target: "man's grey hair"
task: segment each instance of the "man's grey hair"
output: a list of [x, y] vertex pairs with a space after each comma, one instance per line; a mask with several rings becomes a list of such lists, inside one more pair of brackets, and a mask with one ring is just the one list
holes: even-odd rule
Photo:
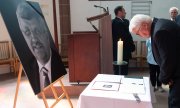
[[17, 7], [16, 13], [19, 25], [21, 25], [21, 21], [24, 19], [27, 20], [35, 19], [40, 22], [37, 24], [41, 26], [41, 28], [42, 28], [46, 31], [48, 31], [48, 28], [44, 19], [43, 18], [42, 14], [36, 11], [31, 5], [26, 2], [21, 2], [23, 3], [20, 3]]
[[174, 10], [176, 10], [178, 12], [179, 9], [176, 7], [172, 7], [169, 9], [169, 13], [170, 13]]
[[137, 33], [137, 32], [139, 29], [142, 23], [146, 22], [147, 23], [151, 23], [152, 22], [152, 18], [150, 16], [142, 14], [137, 14], [134, 16], [133, 17], [130, 22], [129, 29], [129, 31], [133, 33]]
[[35, 17], [36, 18], [38, 18], [37, 14], [35, 14], [36, 12], [35, 11], [28, 3], [24, 2], [22, 3], [20, 3], [17, 7], [16, 14], [18, 18], [20, 18], [29, 20]]

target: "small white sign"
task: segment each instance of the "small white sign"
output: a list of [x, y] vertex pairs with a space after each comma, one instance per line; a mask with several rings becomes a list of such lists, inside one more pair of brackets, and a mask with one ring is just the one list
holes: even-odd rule
[[124, 78], [126, 77], [122, 78], [121, 83], [121, 85], [119, 86], [121, 86], [119, 91], [122, 93], [134, 93], [141, 94], [145, 94], [145, 90], [144, 79], [142, 78]]
[[114, 91], [119, 91], [120, 83], [108, 82], [99, 81], [95, 81], [92, 87], [93, 90], [101, 90]]

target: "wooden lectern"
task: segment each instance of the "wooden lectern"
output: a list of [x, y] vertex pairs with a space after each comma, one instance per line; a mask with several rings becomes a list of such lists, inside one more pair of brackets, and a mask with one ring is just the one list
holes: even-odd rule
[[112, 61], [113, 63], [112, 38], [112, 29], [111, 14], [110, 16], [108, 12], [106, 12], [103, 14], [88, 18], [86, 20], [92, 24], [91, 21], [98, 20], [99, 20], [99, 29], [95, 28], [96, 27], [92, 25], [94, 29], [97, 31], [82, 31], [74, 32], [69, 36], [68, 37], [68, 58], [69, 72], [69, 76], [70, 82], [88, 82], [92, 81], [97, 74], [113, 74], [113, 66]]

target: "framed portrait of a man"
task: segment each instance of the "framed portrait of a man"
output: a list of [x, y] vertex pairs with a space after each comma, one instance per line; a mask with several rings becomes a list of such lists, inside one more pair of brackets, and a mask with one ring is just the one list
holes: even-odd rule
[[48, 85], [67, 73], [63, 64], [60, 56], [57, 49], [56, 48], [54, 43], [50, 32], [46, 22], [39, 4], [37, 2], [33, 2], [22, 0], [1, 0], [0, 3], [0, 11], [9, 33], [17, 52], [24, 69], [25, 73], [28, 78], [33, 90], [35, 94], [37, 94], [44, 88], [48, 86]]

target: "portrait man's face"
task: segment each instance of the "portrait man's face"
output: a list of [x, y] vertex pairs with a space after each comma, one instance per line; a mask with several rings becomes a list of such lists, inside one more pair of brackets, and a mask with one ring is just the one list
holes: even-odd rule
[[[45, 24], [44, 20], [37, 12], [32, 9], [28, 10], [33, 12], [29, 12], [35, 14], [32, 16], [28, 16], [31, 18], [28, 18], [18, 17], [18, 21], [20, 26], [20, 28], [25, 39], [31, 51], [38, 61], [43, 65], [49, 60], [50, 56], [50, 48], [49, 35], [50, 35], [46, 25]], [[30, 6], [29, 8], [31, 8]], [[34, 16], [36, 17], [33, 17]]]

